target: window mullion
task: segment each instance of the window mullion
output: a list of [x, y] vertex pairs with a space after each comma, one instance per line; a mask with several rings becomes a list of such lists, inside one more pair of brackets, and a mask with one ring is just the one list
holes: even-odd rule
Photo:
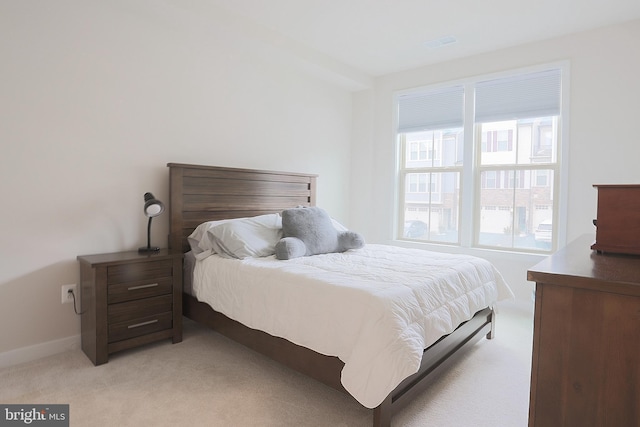
[[461, 190], [462, 198], [461, 202], [460, 229], [460, 244], [464, 247], [469, 247], [473, 246], [473, 230], [479, 226], [479, 219], [473, 212], [479, 204], [479, 200], [475, 200], [480, 177], [476, 170], [476, 156], [474, 120], [475, 112], [475, 92], [473, 83], [466, 83], [464, 89], [464, 139], [463, 170], [461, 178]]

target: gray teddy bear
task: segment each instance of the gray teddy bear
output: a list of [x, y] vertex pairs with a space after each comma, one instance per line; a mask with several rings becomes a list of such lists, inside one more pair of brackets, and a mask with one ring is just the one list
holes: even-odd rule
[[275, 245], [276, 259], [285, 260], [299, 257], [326, 253], [341, 252], [351, 249], [357, 249], [364, 246], [364, 238], [358, 233], [351, 231], [339, 231], [335, 228], [329, 215], [326, 211], [318, 207], [303, 207], [284, 210], [282, 216], [283, 238]]

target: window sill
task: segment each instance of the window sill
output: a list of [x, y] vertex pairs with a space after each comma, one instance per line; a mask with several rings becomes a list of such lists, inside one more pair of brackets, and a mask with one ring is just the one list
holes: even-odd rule
[[488, 259], [512, 260], [518, 262], [525, 262], [534, 264], [544, 259], [553, 253], [536, 253], [493, 249], [487, 248], [465, 247], [453, 245], [431, 243], [425, 242], [424, 243], [405, 240], [396, 239], [388, 241], [388, 244], [403, 247], [449, 253], [470, 255]]

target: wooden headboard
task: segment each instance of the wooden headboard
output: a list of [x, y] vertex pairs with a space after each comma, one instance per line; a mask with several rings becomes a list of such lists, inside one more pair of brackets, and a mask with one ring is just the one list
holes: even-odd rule
[[279, 212], [285, 209], [300, 206], [316, 206], [316, 183], [317, 175], [248, 169], [169, 163], [170, 173], [170, 220], [169, 249], [185, 252], [189, 250], [187, 238], [198, 225], [206, 221], [253, 216]]

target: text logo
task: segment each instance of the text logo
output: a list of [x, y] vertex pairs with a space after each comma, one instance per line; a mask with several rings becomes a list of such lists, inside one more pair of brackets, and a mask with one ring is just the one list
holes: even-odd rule
[[34, 404], [0, 404], [0, 427], [21, 426], [54, 427], [69, 427], [69, 404], [54, 404], [48, 405]]

